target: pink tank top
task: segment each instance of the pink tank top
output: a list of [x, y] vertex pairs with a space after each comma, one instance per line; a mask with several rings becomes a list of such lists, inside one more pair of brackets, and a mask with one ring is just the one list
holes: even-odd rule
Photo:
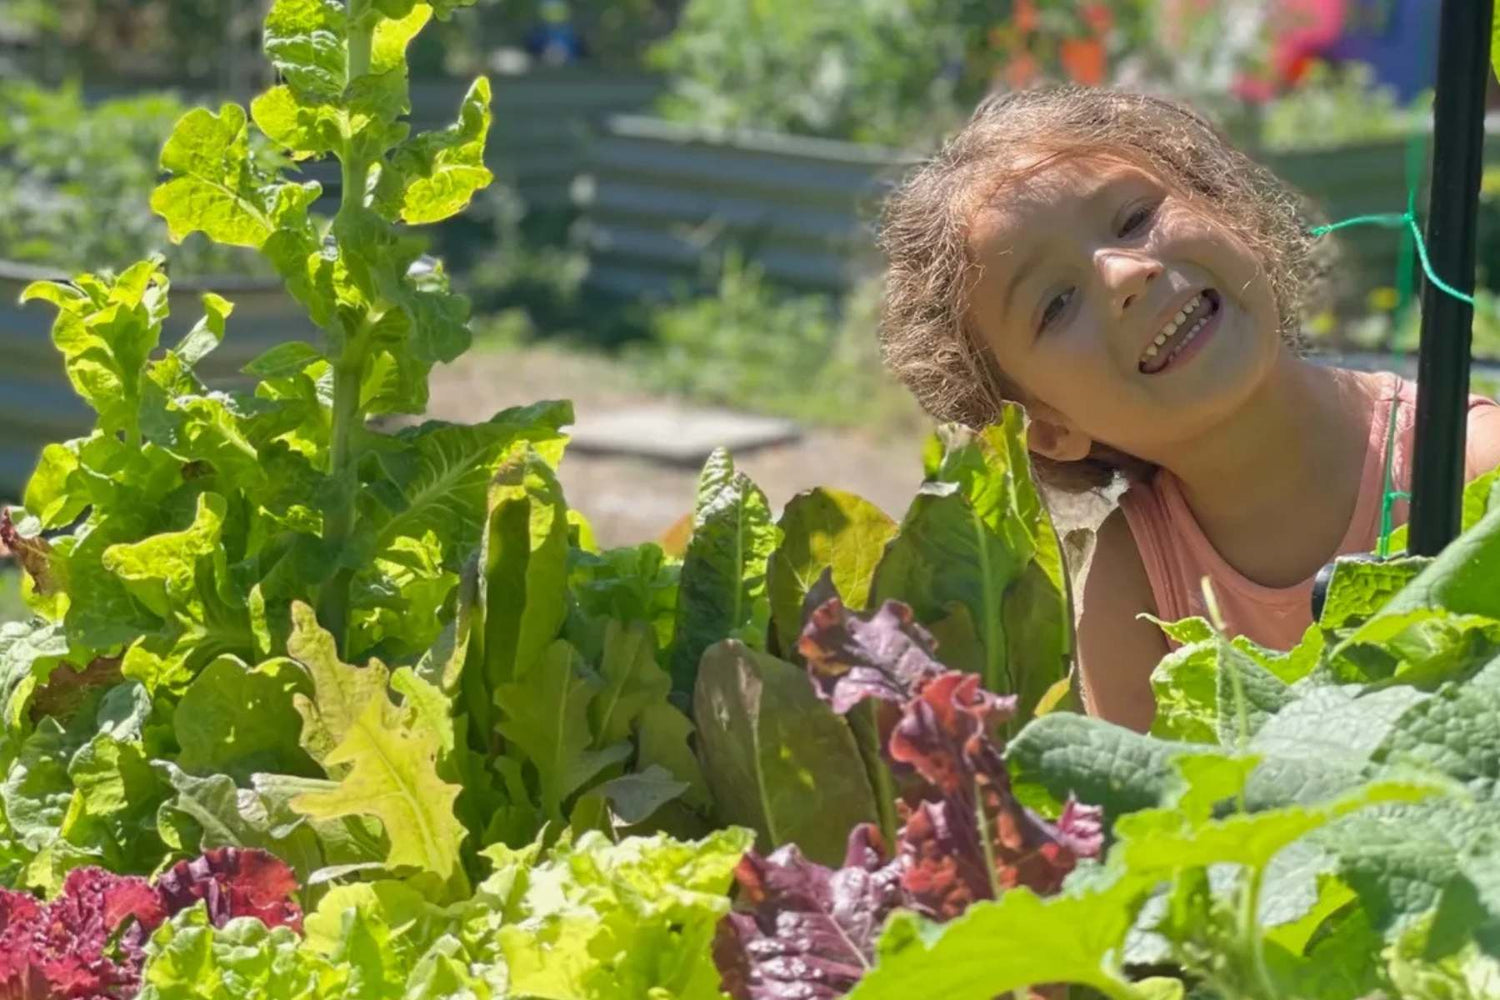
[[[1244, 577], [1221, 557], [1201, 530], [1188, 505], [1180, 481], [1163, 468], [1148, 481], [1134, 485], [1121, 497], [1120, 505], [1141, 556], [1160, 618], [1169, 621], [1206, 614], [1200, 580], [1209, 577], [1230, 635], [1242, 634], [1267, 647], [1286, 650], [1295, 645], [1311, 622], [1311, 578], [1285, 588], [1265, 587]], [[1373, 551], [1378, 541], [1389, 421], [1393, 404], [1399, 400], [1391, 480], [1403, 491], [1409, 487], [1417, 385], [1391, 373], [1383, 378], [1374, 411], [1357, 504], [1338, 554]], [[1468, 421], [1472, 430], [1477, 414], [1497, 406], [1494, 400], [1471, 395]], [[1488, 470], [1475, 469], [1472, 433], [1465, 479]], [[1405, 521], [1406, 503], [1397, 503], [1393, 518], [1397, 525]]]

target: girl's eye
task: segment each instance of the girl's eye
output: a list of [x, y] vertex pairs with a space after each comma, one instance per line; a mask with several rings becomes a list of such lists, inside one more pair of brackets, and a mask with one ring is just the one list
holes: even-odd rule
[[1143, 226], [1155, 213], [1155, 205], [1146, 205], [1137, 209], [1128, 217], [1120, 235], [1128, 236]]
[[1054, 297], [1048, 302], [1041, 319], [1040, 328], [1044, 330], [1053, 322], [1066, 306], [1076, 290], [1071, 288], [1065, 292]]

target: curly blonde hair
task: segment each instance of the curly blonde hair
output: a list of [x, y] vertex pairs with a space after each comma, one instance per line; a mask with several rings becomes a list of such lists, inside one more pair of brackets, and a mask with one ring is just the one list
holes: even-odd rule
[[[1148, 95], [1070, 86], [1014, 92], [987, 98], [957, 135], [910, 173], [884, 203], [878, 244], [888, 263], [879, 337], [884, 362], [932, 417], [980, 428], [994, 421], [1003, 401], [1019, 396], [968, 319], [968, 300], [979, 269], [969, 246], [969, 228], [977, 210], [1005, 186], [1039, 167], [1013, 167], [1017, 151], [1047, 152], [1046, 161], [1069, 156], [1111, 156], [1145, 168], [1209, 214], [1259, 258], [1278, 307], [1280, 333], [1290, 345], [1299, 346], [1302, 320], [1321, 293], [1332, 263], [1331, 246], [1308, 233], [1314, 216], [1302, 196], [1236, 148], [1213, 123], [1183, 104]], [[1105, 487], [1120, 473], [1133, 480], [1149, 474], [1150, 465], [1097, 442], [1088, 459], [1063, 463], [1032, 456], [1040, 478], [1051, 487], [1072, 493]]]

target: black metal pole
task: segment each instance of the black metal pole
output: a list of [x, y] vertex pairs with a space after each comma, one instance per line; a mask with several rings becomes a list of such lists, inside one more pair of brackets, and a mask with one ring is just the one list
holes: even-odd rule
[[[1443, 0], [1438, 47], [1431, 192], [1425, 241], [1434, 272], [1450, 286], [1471, 294], [1475, 275], [1475, 224], [1482, 163], [1484, 105], [1488, 78], [1493, 0]], [[1473, 308], [1427, 281], [1423, 293], [1409, 545], [1412, 554], [1435, 555], [1460, 532]]]

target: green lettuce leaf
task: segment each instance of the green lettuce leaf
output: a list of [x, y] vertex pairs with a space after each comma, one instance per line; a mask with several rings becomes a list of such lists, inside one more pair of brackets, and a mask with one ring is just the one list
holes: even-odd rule
[[779, 532], [772, 521], [765, 495], [742, 473], [737, 473], [729, 453], [719, 448], [707, 460], [699, 480], [692, 535], [683, 562], [671, 669], [675, 691], [690, 693], [705, 649], [725, 637], [735, 637], [755, 647], [763, 647], [771, 613], [766, 578], [768, 561], [777, 546]]

